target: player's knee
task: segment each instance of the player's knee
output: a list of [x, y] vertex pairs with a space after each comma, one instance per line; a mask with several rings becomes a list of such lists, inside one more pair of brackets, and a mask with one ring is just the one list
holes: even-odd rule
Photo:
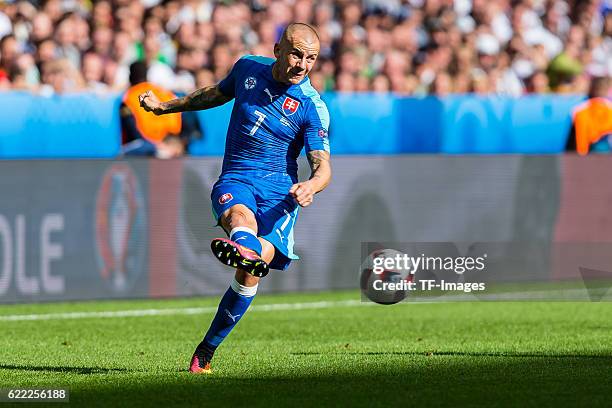
[[223, 217], [222, 222], [223, 226], [228, 230], [238, 227], [248, 227], [257, 232], [257, 223], [254, 216], [253, 212], [244, 205], [236, 205], [227, 210]]

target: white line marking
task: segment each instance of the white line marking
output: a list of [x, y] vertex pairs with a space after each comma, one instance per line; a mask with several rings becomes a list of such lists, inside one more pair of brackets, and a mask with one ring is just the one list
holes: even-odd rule
[[[75, 312], [21, 315], [8, 315], [0, 316], [0, 321], [27, 321], [50, 320], [60, 320], [94, 318], [111, 318], [134, 317], [159, 316], [186, 315], [203, 314], [216, 312], [217, 307], [196, 307], [192, 308], [147, 309], [111, 311], [87, 312]], [[302, 303], [291, 303], [277, 304], [255, 305], [250, 308], [250, 312], [260, 312], [282, 310], [296, 310], [319, 309], [334, 307], [368, 305], [369, 303], [362, 302], [358, 300], [346, 300], [344, 301], [326, 301]]]
[[[217, 307], [209, 307], [178, 308], [156, 309], [144, 309], [90, 312], [74, 312], [39, 314], [0, 315], [0, 321], [24, 321], [80, 319], [93, 318], [112, 318], [158, 316], [189, 315], [212, 313], [216, 312]], [[475, 296], [469, 297], [469, 294], [464, 296], [443, 296], [435, 298], [420, 297], [414, 298], [410, 301], [397, 303], [400, 305], [405, 304], [413, 305], [418, 304], [439, 303], [459, 301], [498, 300], [504, 301], [521, 300], [528, 300], [541, 301], [546, 298], [538, 298], [546, 294], [550, 296], [551, 291], [534, 291], [530, 292], [510, 292]], [[297, 310], [320, 309], [335, 307], [358, 306], [372, 306], [377, 304], [372, 302], [363, 302], [359, 300], [345, 300], [341, 301], [327, 301], [296, 303], [287, 303], [255, 305], [250, 308], [250, 312], [261, 312], [281, 310]], [[568, 289], [559, 293], [574, 292], [586, 293], [584, 289], [576, 290]], [[588, 296], [583, 299], [570, 298], [565, 300], [581, 301], [588, 300]]]

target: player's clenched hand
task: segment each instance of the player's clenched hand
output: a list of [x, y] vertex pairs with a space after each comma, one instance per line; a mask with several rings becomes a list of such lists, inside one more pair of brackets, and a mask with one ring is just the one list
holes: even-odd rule
[[140, 105], [144, 110], [148, 112], [152, 112], [156, 115], [159, 115], [163, 113], [161, 102], [155, 95], [151, 90], [150, 90], [140, 95], [139, 94], [139, 99]]
[[297, 183], [292, 186], [289, 192], [300, 206], [305, 207], [309, 205], [313, 202], [315, 191], [308, 180], [304, 182]]

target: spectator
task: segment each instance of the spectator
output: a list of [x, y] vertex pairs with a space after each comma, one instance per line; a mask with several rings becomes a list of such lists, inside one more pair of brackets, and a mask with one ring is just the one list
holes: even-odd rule
[[431, 93], [439, 97], [443, 97], [447, 96], [452, 93], [453, 89], [452, 86], [452, 82], [451, 78], [449, 74], [445, 72], [440, 72], [435, 78], [432, 84], [432, 91]]
[[176, 98], [175, 94], [146, 81], [148, 69], [143, 62], [136, 62], [130, 65], [130, 82], [131, 86], [124, 95], [120, 111], [123, 140], [123, 153], [127, 155], [136, 155], [155, 156], [159, 158], [176, 158], [185, 154], [187, 145], [193, 140], [201, 137], [200, 125], [197, 114], [193, 112], [178, 113], [161, 116], [156, 116], [141, 109], [138, 96], [148, 90], [152, 90], [159, 99], [163, 101]]
[[98, 27], [93, 30], [92, 36], [92, 45], [93, 51], [104, 58], [108, 58], [112, 56], [113, 34], [112, 30], [108, 27]]
[[196, 48], [184, 47], [179, 49], [177, 56], [175, 82], [173, 90], [184, 93], [188, 93], [195, 89], [195, 77], [194, 75], [198, 68], [204, 65], [204, 53]]
[[160, 44], [158, 39], [153, 36], [145, 38], [143, 45], [144, 49], [144, 62], [148, 67], [147, 76], [147, 80], [166, 89], [172, 89], [175, 82], [175, 76], [173, 70], [169, 65], [162, 61], [163, 58], [160, 54]]
[[77, 41], [76, 32], [76, 25], [71, 15], [69, 15], [62, 18], [57, 27], [54, 37], [57, 44], [56, 52], [60, 58], [64, 58], [71, 63], [73, 67], [78, 68], [81, 66], [81, 56], [80, 51], [76, 45]]
[[[612, 12], [597, 0], [520, 0], [488, 1], [484, 0], [392, 1], [266, 0], [250, 2], [229, 2], [96, 0], [92, 2], [46, 0], [38, 10], [26, 1], [0, 3], [0, 74], [4, 83], [10, 85], [12, 75], [23, 86], [22, 66], [13, 70], [16, 54], [33, 54], [39, 73], [46, 63], [58, 59], [66, 59], [85, 76], [91, 76], [95, 58], [85, 56], [92, 52], [100, 57], [104, 66], [103, 80], [95, 80], [109, 90], [123, 90], [128, 86], [129, 64], [141, 59], [150, 67], [149, 80], [174, 91], [185, 91], [197, 83], [200, 70], [212, 71], [215, 82], [224, 77], [239, 55], [247, 53], [269, 56], [281, 30], [288, 21], [298, 20], [313, 24], [320, 34], [320, 63], [311, 77], [323, 91], [337, 88], [351, 92], [388, 90], [403, 95], [423, 95], [434, 91], [434, 80], [450, 74], [451, 92], [475, 91], [516, 96], [529, 92], [585, 92], [592, 76], [609, 77], [612, 73]], [[548, 85], [544, 84], [543, 71], [548, 75]]]
[[72, 64], [68, 59], [56, 59], [44, 63], [42, 70], [42, 80], [41, 93], [46, 96], [50, 96], [54, 94], [58, 94], [69, 93], [84, 90], [84, 82], [80, 73]]
[[91, 51], [86, 53], [83, 57], [82, 70], [86, 89], [95, 92], [103, 92], [108, 89], [108, 85], [104, 83], [104, 63], [102, 57], [95, 52]]
[[12, 33], [13, 27], [12, 22], [9, 16], [1, 9], [0, 10], [0, 38], [2, 38]]
[[215, 84], [214, 74], [209, 70], [207, 69], [199, 69], [196, 73], [195, 79], [196, 83], [195, 87], [193, 87], [198, 89], [201, 88]]
[[390, 90], [390, 84], [388, 78], [384, 75], [380, 74], [373, 78], [371, 88], [375, 93], [388, 93]]
[[53, 25], [51, 20], [49, 16], [43, 12], [38, 12], [35, 16], [32, 21], [32, 27], [30, 36], [29, 40], [33, 45], [39, 44], [43, 41], [51, 38], [53, 34]]
[[320, 93], [323, 93], [325, 89], [325, 78], [321, 72], [315, 72], [308, 75], [312, 86]]
[[554, 92], [563, 93], [569, 93], [573, 91], [572, 84], [576, 77], [584, 71], [582, 65], [576, 58], [577, 50], [573, 47], [568, 50], [560, 54], [553, 59], [548, 67], [547, 72], [551, 88]]
[[[130, 82], [131, 86], [124, 95], [120, 111], [123, 139], [123, 153], [127, 155], [134, 155], [157, 156], [162, 158], [178, 157], [184, 154], [184, 149], [176, 149], [175, 141], [169, 142], [167, 141], [179, 138], [182, 122], [180, 113], [158, 116], [140, 109], [140, 104], [138, 96], [148, 90], [152, 90], [159, 99], [164, 101], [176, 98], [174, 94], [157, 85], [147, 82], [148, 69], [144, 62], [135, 62], [130, 67]], [[166, 157], [169, 152], [173, 153], [171, 157]], [[172, 148], [164, 145], [169, 143]]]
[[19, 53], [18, 44], [16, 39], [14, 35], [10, 34], [3, 37], [0, 41], [0, 72], [2, 72], [5, 77], [7, 76], [9, 71], [14, 64]]
[[12, 89], [19, 90], [36, 91], [38, 88], [40, 80], [40, 75], [35, 63], [33, 56], [30, 54], [20, 54], [17, 58], [9, 73], [9, 77], [12, 84]]
[[545, 72], [541, 71], [535, 71], [530, 77], [526, 79], [526, 90], [528, 93], [543, 94], [550, 92], [548, 77]]
[[57, 45], [54, 40], [49, 38], [39, 43], [35, 57], [36, 63], [39, 69], [42, 70], [42, 65], [48, 62], [50, 62], [60, 57], [57, 49]]
[[571, 130], [567, 145], [566, 150], [571, 151], [576, 151], [581, 155], [586, 155], [591, 152], [604, 153], [608, 153], [612, 152], [612, 101], [607, 98], [611, 90], [611, 82], [609, 78], [598, 77], [592, 81], [587, 101], [580, 105], [574, 110]]
[[349, 72], [341, 72], [336, 79], [336, 91], [342, 93], [351, 93], [355, 91], [355, 76]]

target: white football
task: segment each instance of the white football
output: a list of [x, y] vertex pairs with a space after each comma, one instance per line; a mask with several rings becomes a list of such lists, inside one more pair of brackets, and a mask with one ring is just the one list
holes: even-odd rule
[[363, 261], [360, 270], [360, 287], [363, 294], [370, 300], [376, 303], [383, 304], [392, 304], [397, 303], [404, 299], [407, 295], [408, 291], [402, 288], [403, 284], [409, 281], [412, 277], [409, 270], [402, 267], [401, 263], [393, 262], [390, 259], [395, 261], [399, 256], [400, 260], [405, 254], [394, 249], [379, 249], [371, 252]]

